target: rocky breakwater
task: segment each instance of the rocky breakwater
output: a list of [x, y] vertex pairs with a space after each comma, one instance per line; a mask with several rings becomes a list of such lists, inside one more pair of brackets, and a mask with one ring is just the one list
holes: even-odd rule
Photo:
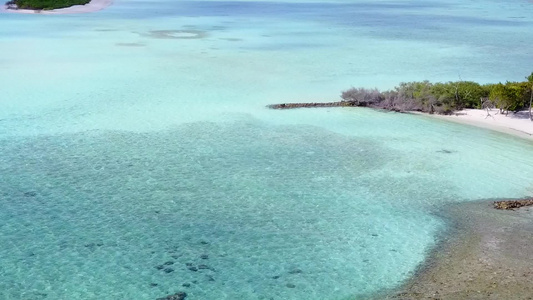
[[267, 108], [274, 109], [287, 109], [302, 108], [325, 107], [351, 107], [360, 106], [354, 101], [340, 101], [336, 102], [313, 102], [291, 103], [287, 103], [275, 104], [267, 105]]

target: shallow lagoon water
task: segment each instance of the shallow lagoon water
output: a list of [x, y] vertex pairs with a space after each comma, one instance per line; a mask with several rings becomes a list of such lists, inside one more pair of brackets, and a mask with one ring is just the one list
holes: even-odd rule
[[93, 14], [55, 16], [0, 14], [0, 80], [2, 87], [0, 118], [0, 299], [153, 299], [182, 289], [192, 299], [350, 299], [394, 287], [411, 275], [446, 227], [432, 212], [444, 203], [492, 198], [519, 197], [533, 194], [531, 143], [501, 134], [420, 117], [360, 109], [269, 111], [263, 105], [274, 102], [336, 100], [340, 91], [353, 85], [389, 88], [403, 80], [473, 80], [483, 82], [518, 80], [530, 73], [531, 42], [525, 38], [533, 27], [531, 2], [347, 2], [192, 1], [175, 3], [162, 1], [118, 1], [108, 9]]

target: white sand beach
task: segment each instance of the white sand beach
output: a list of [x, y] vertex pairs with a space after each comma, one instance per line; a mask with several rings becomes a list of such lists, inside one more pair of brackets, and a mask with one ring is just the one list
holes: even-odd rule
[[6, 5], [2, 5], [0, 8], [0, 13], [12, 13], [35, 14], [42, 14], [46, 15], [57, 14], [68, 14], [87, 13], [92, 12], [99, 11], [111, 5], [114, 2], [111, 0], [91, 0], [89, 4], [83, 5], [77, 5], [66, 8], [51, 10], [40, 10], [18, 9], [8, 9]]
[[510, 112], [508, 115], [502, 114], [496, 109], [491, 110], [489, 117], [486, 110], [476, 109], [466, 109], [461, 111], [457, 112], [452, 115], [432, 115], [432, 116], [440, 119], [489, 129], [504, 133], [511, 134], [526, 139], [533, 140], [533, 122], [529, 119], [529, 115], [528, 111], [523, 111], [516, 113]]

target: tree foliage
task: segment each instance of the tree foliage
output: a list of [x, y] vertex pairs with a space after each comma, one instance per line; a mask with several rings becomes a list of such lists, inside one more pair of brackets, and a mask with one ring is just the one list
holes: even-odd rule
[[5, 4], [10, 6], [14, 4], [19, 9], [47, 10], [57, 9], [64, 8], [76, 5], [84, 5], [90, 2], [90, 0], [12, 0]]
[[529, 99], [530, 88], [528, 82], [507, 82], [504, 84], [500, 83], [492, 85], [490, 94], [489, 99], [493, 101], [499, 109], [503, 112], [513, 111], [517, 111], [526, 107], [526, 104]]
[[482, 85], [471, 81], [440, 82], [434, 83], [427, 81], [401, 83], [394, 89], [382, 92], [376, 89], [352, 88], [342, 92], [341, 97], [344, 101], [351, 101], [360, 106], [369, 106], [399, 111], [421, 111], [430, 113], [449, 114], [454, 111], [469, 108], [482, 108], [483, 100], [488, 99], [502, 111], [516, 111], [528, 107], [533, 89], [533, 72], [528, 78], [528, 82], [512, 82]]
[[533, 121], [533, 111], [532, 113], [533, 107], [533, 72], [528, 76], [526, 78], [531, 89], [530, 90], [529, 108], [529, 112], [530, 120]]

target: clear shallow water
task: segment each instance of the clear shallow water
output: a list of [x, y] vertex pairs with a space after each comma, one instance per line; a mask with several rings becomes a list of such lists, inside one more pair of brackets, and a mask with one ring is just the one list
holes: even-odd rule
[[[0, 80], [2, 87], [0, 118], [0, 299], [64, 299], [151, 299], [180, 290], [188, 291], [190, 299], [345, 299], [393, 287], [410, 276], [445, 225], [429, 213], [443, 203], [502, 197], [519, 197], [533, 194], [531, 143], [487, 131], [418, 117], [356, 109], [269, 111], [263, 108], [266, 103], [308, 100], [335, 100], [339, 91], [353, 85], [388, 87], [407, 80], [517, 80], [530, 73], [531, 42], [524, 38], [533, 29], [530, 2], [430, 2], [309, 2], [164, 2], [118, 1], [111, 7], [95, 14], [59, 16], [0, 15]], [[206, 265], [210, 268], [190, 271], [186, 264]], [[171, 260], [173, 272], [156, 269]]]

